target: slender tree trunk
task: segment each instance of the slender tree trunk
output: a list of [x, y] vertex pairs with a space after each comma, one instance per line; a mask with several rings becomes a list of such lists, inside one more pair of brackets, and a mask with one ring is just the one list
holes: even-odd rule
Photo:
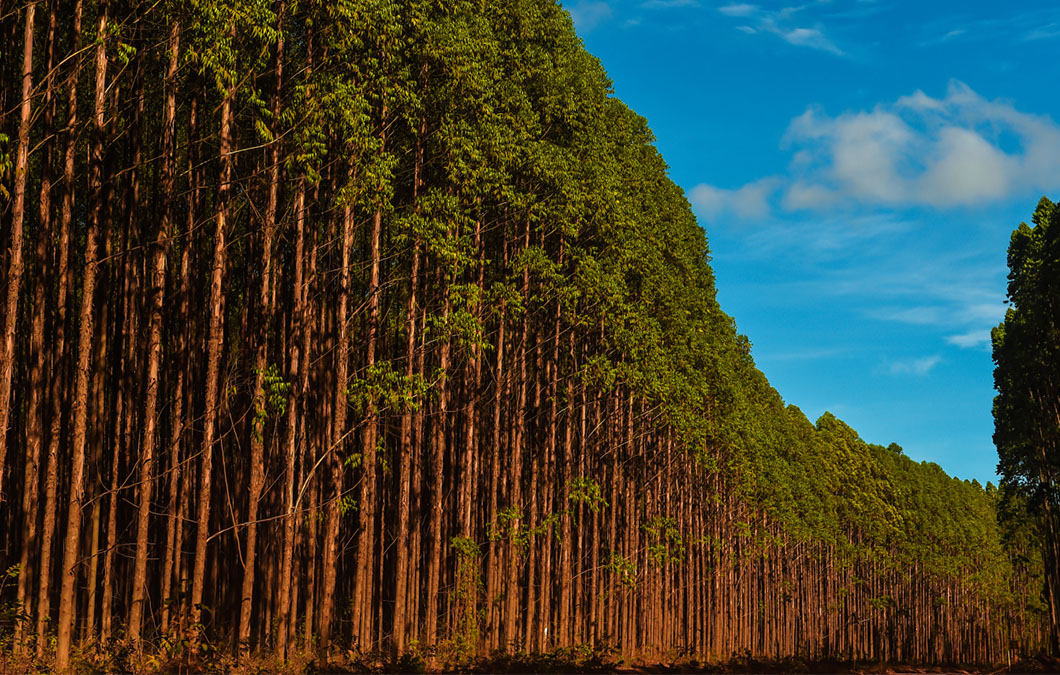
[[[572, 587], [572, 508], [582, 510], [580, 506], [574, 507], [569, 498], [574, 463], [573, 450], [573, 433], [575, 402], [574, 379], [574, 334], [571, 330], [567, 347], [568, 352], [567, 377], [562, 452], [561, 484], [559, 493], [561, 502], [561, 524], [559, 574], [558, 620], [556, 638], [558, 645], [573, 645], [577, 640], [570, 624]], [[582, 555], [580, 532], [577, 554]], [[559, 339], [557, 324], [557, 348]]]
[[134, 648], [140, 649], [141, 622], [147, 589], [146, 584], [150, 508], [154, 482], [153, 472], [160, 362], [162, 349], [161, 341], [166, 262], [173, 223], [173, 204], [175, 148], [176, 87], [180, 34], [180, 22], [175, 22], [170, 26], [163, 135], [162, 164], [162, 218], [151, 247], [152, 253], [150, 292], [150, 316], [145, 401], [143, 424], [144, 428], [141, 448], [140, 495], [132, 596], [127, 631]]
[[[438, 408], [434, 420], [433, 455], [431, 465], [432, 470], [431, 492], [432, 498], [429, 528], [431, 535], [431, 557], [428, 567], [426, 644], [435, 644], [437, 638], [438, 600], [445, 546], [442, 534], [442, 517], [445, 500], [444, 489], [446, 437], [445, 430], [448, 417], [448, 380], [450, 345], [449, 338], [443, 336], [439, 349], [439, 368], [441, 380], [437, 385], [438, 397]], [[447, 290], [443, 290], [445, 300], [442, 320], [443, 326], [446, 321], [451, 307], [451, 300]], [[448, 289], [448, 276], [439, 269], [438, 280], [440, 289]]]
[[288, 378], [291, 386], [287, 404], [287, 424], [285, 439], [286, 472], [284, 506], [285, 510], [282, 565], [281, 570], [279, 604], [279, 635], [277, 645], [280, 657], [285, 660], [290, 657], [288, 652], [293, 631], [293, 618], [291, 614], [291, 586], [294, 582], [292, 575], [294, 562], [296, 521], [295, 506], [295, 475], [298, 452], [297, 442], [298, 408], [301, 401], [300, 374], [304, 366], [300, 361], [301, 333], [304, 329], [304, 298], [303, 283], [305, 204], [305, 184], [304, 179], [299, 182], [295, 206], [296, 239], [294, 257], [294, 305], [289, 353]]
[[[24, 632], [33, 614], [28, 599], [33, 578], [39, 515], [40, 462], [44, 436], [45, 419], [43, 405], [47, 390], [43, 380], [47, 364], [47, 351], [44, 344], [44, 338], [47, 309], [45, 295], [52, 266], [47, 263], [49, 245], [52, 239], [52, 143], [49, 139], [54, 129], [53, 75], [54, 49], [57, 20], [53, 5], [50, 9], [46, 54], [47, 85], [43, 104], [45, 112], [43, 131], [45, 140], [42, 151], [41, 183], [39, 197], [40, 219], [35, 253], [39, 277], [35, 285], [33, 299], [33, 317], [30, 340], [30, 355], [33, 360], [30, 372], [29, 403], [26, 415], [26, 440], [27, 448], [24, 472], [22, 510], [24, 519], [16, 602], [16, 606], [26, 614], [27, 621], [17, 623], [15, 634], [15, 646], [18, 651], [24, 650]], [[2, 488], [3, 470], [0, 462], [0, 488]]]
[[[324, 572], [320, 618], [320, 646], [326, 651], [330, 645], [339, 552], [339, 534], [343, 495], [343, 461], [345, 444], [347, 403], [346, 396], [350, 343], [348, 310], [351, 281], [350, 271], [353, 243], [354, 227], [353, 205], [347, 202], [342, 215], [340, 268], [339, 277], [339, 302], [336, 317], [338, 340], [335, 350], [335, 380], [333, 425], [331, 430], [332, 444], [327, 450], [331, 455], [329, 462], [331, 469], [331, 495], [328, 508], [325, 538]], [[352, 182], [356, 178], [351, 171], [349, 178]]]
[[[375, 463], [376, 459], [375, 449], [377, 425], [376, 404], [375, 400], [369, 401], [362, 438], [362, 461], [363, 465], [359, 498], [360, 510], [360, 537], [358, 541], [353, 596], [352, 624], [357, 647], [363, 652], [370, 648], [372, 619], [370, 605], [371, 592], [370, 583], [374, 542], [376, 487]], [[380, 283], [382, 212], [381, 207], [373, 214], [370, 249], [370, 270], [368, 294], [369, 313], [365, 360], [366, 372], [370, 373], [376, 365], [377, 342], [380, 330]]]
[[[112, 303], [104, 297], [100, 319], [100, 333], [97, 344], [94, 390], [96, 423], [92, 426], [96, 433], [96, 452], [101, 456], [108, 440], [104, 429], [106, 421], [101, 418], [106, 408], [102, 380], [104, 370], [112, 369], [118, 385], [113, 404], [113, 431], [109, 440], [111, 453], [107, 519], [107, 537], [104, 559], [100, 637], [106, 643], [112, 635], [113, 604], [115, 577], [115, 560], [118, 553], [118, 505], [122, 486], [121, 463], [123, 438], [122, 432], [125, 398], [123, 394], [126, 366], [131, 367], [127, 359], [122, 358], [118, 335], [113, 336], [115, 342], [108, 347], [116, 354], [112, 366], [107, 366], [108, 335], [107, 326], [111, 323]], [[105, 244], [103, 260], [110, 260], [114, 258], [111, 233], [112, 226], [109, 216], [105, 216], [104, 239]], [[121, 277], [123, 286], [121, 296], [127, 300], [129, 293], [129, 275], [127, 264]], [[121, 321], [121, 326], [128, 326], [129, 310], [126, 304], [125, 315]], [[105, 276], [101, 288], [106, 289], [108, 285]]]
[[[74, 416], [72, 459], [67, 521], [62, 566], [62, 578], [58, 625], [56, 667], [61, 670], [68, 667], [74, 618], [76, 568], [78, 563], [84, 482], [85, 452], [89, 398], [90, 360], [94, 327], [93, 303], [97, 270], [98, 235], [103, 205], [103, 157], [104, 109], [107, 62], [106, 44], [102, 40], [97, 44], [95, 62], [95, 88], [90, 178], [91, 207], [89, 217], [89, 227], [86, 237], [84, 270], [81, 300], [78, 353], [73, 418]], [[107, 0], [100, 0], [97, 35], [103, 35], [107, 25]]]
[[[413, 429], [416, 410], [405, 410], [401, 420], [401, 442], [399, 454], [397, 509], [398, 520], [396, 538], [394, 640], [394, 656], [400, 656], [405, 648], [408, 618], [410, 531], [410, 496], [413, 479], [411, 464], [416, 450], [413, 439]], [[421, 245], [417, 236], [413, 242], [406, 317], [406, 378], [411, 379], [415, 374], [417, 330], [417, 299], [418, 295], [421, 257]], [[424, 117], [416, 144], [415, 160], [413, 176], [413, 212], [419, 214], [419, 192], [422, 180], [423, 162], [423, 147], [422, 143], [426, 121]]]
[[[309, 485], [310, 503], [308, 515], [300, 532], [306, 543], [303, 553], [305, 584], [298, 583], [292, 588], [296, 594], [304, 584], [305, 591], [305, 647], [308, 652], [312, 636], [313, 610], [315, 601], [318, 523], [321, 481], [315, 473], [309, 433], [312, 419], [304, 413], [309, 408], [317, 409], [316, 397], [312, 397], [309, 385], [310, 364], [314, 361], [313, 345], [317, 343], [318, 326], [316, 313], [310, 299], [310, 289], [316, 285], [317, 260], [321, 246], [314, 227], [308, 233], [312, 244], [308, 266], [302, 286], [301, 306], [303, 319], [301, 337], [302, 344], [299, 375], [297, 386], [301, 402], [298, 446], [302, 457], [303, 491]], [[291, 630], [293, 634], [297, 616], [297, 601], [292, 601]], [[319, 203], [319, 184], [313, 197], [313, 203]], [[296, 578], [304, 578], [295, 571]]]
[[[80, 69], [80, 58], [74, 58], [67, 84], [68, 98], [67, 128], [65, 134], [64, 175], [59, 244], [59, 260], [56, 272], [58, 283], [54, 338], [50, 381], [51, 419], [48, 437], [48, 462], [45, 483], [45, 509], [42, 526], [37, 609], [36, 633], [37, 637], [36, 652], [38, 657], [43, 656], [46, 643], [46, 629], [50, 614], [50, 589], [53, 542], [57, 518], [58, 465], [60, 455], [66, 374], [66, 346], [65, 341], [69, 290], [72, 285], [69, 256], [75, 193], [75, 157], [77, 134], [77, 94]], [[80, 49], [82, 0], [76, 0], [74, 7], [72, 26], [73, 39], [72, 52], [76, 55]]]
[[[254, 585], [256, 570], [259, 503], [264, 485], [264, 438], [266, 423], [266, 393], [263, 389], [268, 358], [269, 334], [272, 328], [273, 308], [273, 246], [278, 226], [278, 214], [280, 179], [280, 141], [275, 137], [269, 150], [269, 185], [265, 216], [261, 265], [261, 283], [258, 303], [261, 311], [255, 356], [254, 376], [255, 417], [252, 423], [251, 444], [251, 472], [244, 576], [241, 593], [239, 634], [238, 638], [240, 655], [249, 656]], [[275, 80], [272, 107], [273, 119], [279, 118], [283, 78], [284, 42], [282, 28], [285, 3], [281, 0], [278, 12], [278, 22], [281, 28], [275, 51]]]
[[[104, 196], [103, 235], [104, 253], [101, 261], [112, 261], [110, 278], [102, 277], [102, 296], [93, 381], [93, 397], [96, 402], [93, 411], [94, 446], [101, 457], [108, 441], [111, 455], [108, 497], [107, 537], [104, 561], [100, 636], [103, 642], [109, 641], [112, 633], [116, 571], [115, 564], [118, 554], [118, 506], [124, 478], [121, 469], [122, 451], [128, 441], [124, 429], [130, 401], [129, 390], [132, 386], [133, 356], [131, 341], [133, 314], [131, 306], [132, 273], [128, 253], [131, 224], [126, 220], [118, 240], [118, 254], [114, 249], [115, 235], [112, 202], [113, 184], [108, 182]], [[107, 406], [107, 392], [104, 386], [104, 372], [112, 372], [113, 389], [111, 405]], [[112, 432], [108, 438], [105, 430], [108, 412], [112, 413]], [[117, 135], [117, 120], [112, 118], [110, 138]], [[120, 277], [114, 270], [119, 259], [123, 262]]]
[[181, 588], [183, 564], [183, 538], [190, 491], [191, 468], [182, 461], [186, 425], [185, 412], [192, 410], [190, 389], [185, 390], [185, 382], [190, 365], [187, 358], [187, 346], [190, 342], [190, 324], [183, 319], [189, 316], [191, 277], [192, 234], [195, 230], [198, 201], [198, 189], [195, 170], [197, 156], [192, 147], [196, 137], [198, 97], [192, 94], [189, 108], [187, 170], [189, 187], [187, 197], [187, 220], [185, 228], [185, 240], [181, 248], [179, 303], [177, 315], [184, 324], [177, 323], [175, 352], [177, 364], [175, 368], [169, 442], [170, 456], [169, 495], [166, 560], [164, 564], [162, 594], [163, 602], [162, 629], [168, 633], [173, 634], [172, 614], [180, 615], [181, 603], [174, 597], [172, 585], [175, 580]]
[[[472, 528], [472, 504], [476, 478], [475, 463], [479, 454], [479, 430], [476, 425], [476, 400], [480, 391], [482, 363], [480, 344], [472, 344], [471, 349], [471, 357], [465, 375], [468, 385], [465, 395], [465, 432], [463, 452], [460, 464], [460, 491], [458, 512], [460, 536], [470, 540], [474, 535]], [[475, 249], [479, 252], [476, 284], [480, 294], [484, 289], [484, 251], [482, 241], [482, 215], [478, 212], [475, 225]], [[476, 306], [475, 313], [475, 321], [481, 321], [481, 310]]]
[[[229, 196], [232, 170], [232, 102], [234, 91], [229, 89], [225, 94], [221, 107], [220, 124], [220, 160], [221, 168], [215, 215], [216, 225], [210, 291], [210, 319], [207, 343], [206, 387], [200, 472], [197, 529], [191, 599], [191, 624], [196, 630], [201, 624], [202, 598], [204, 593], [212, 479], [212, 455], [219, 413], [220, 362], [224, 336], [223, 293], [222, 282], [224, 277]], [[230, 29], [229, 33], [234, 39], [234, 30]]]
[[[526, 518], [522, 511], [522, 482], [523, 462], [522, 455], [525, 439], [527, 392], [528, 317], [524, 309], [518, 339], [518, 392], [514, 408], [515, 412], [509, 470], [509, 504], [515, 511], [515, 516], [509, 525], [515, 533]], [[506, 603], [505, 641], [508, 648], [515, 648], [518, 640], [518, 618], [520, 611], [521, 592], [519, 574], [523, 562], [514, 537], [508, 541], [508, 559]], [[521, 287], [522, 298], [529, 298], [529, 270], [524, 266]], [[530, 227], [528, 219], [524, 226], [524, 238], [522, 250], [528, 248], [530, 240]]]
[[[503, 469], [503, 458], [501, 445], [502, 433], [501, 428], [503, 404], [507, 390], [504, 366], [506, 321], [505, 304], [502, 300], [500, 307], [500, 315], [497, 336], [496, 350], [495, 383], [492, 429], [492, 454], [488, 517], [494, 527], [499, 526], [499, 498]], [[501, 609], [497, 600], [499, 580], [503, 558], [504, 545], [500, 541], [493, 541], [490, 547], [490, 554], [487, 566], [486, 595], [489, 605], [490, 647], [495, 649], [501, 646]], [[503, 251], [503, 268], [507, 271], [508, 261], [508, 248], [506, 240], [502, 243]]]
[[[30, 136], [33, 78], [33, 46], [35, 34], [35, 13], [38, 0], [32, 0], [26, 5], [24, 24], [24, 38], [19, 132], [14, 169], [14, 190], [12, 206], [12, 219], [4, 326], [3, 357], [0, 361], [0, 487], [2, 487], [7, 451], [7, 436], [10, 412], [11, 392], [14, 368], [15, 341], [19, 299], [24, 268], [23, 251], [23, 230]], [[3, 492], [0, 488], [0, 505], [4, 500]]]

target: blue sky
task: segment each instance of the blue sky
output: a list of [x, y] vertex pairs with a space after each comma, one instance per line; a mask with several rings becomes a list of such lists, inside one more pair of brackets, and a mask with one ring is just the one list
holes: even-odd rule
[[684, 188], [710, 242], [721, 304], [751, 341], [756, 362], [784, 398], [814, 419], [827, 409], [849, 423], [870, 443], [898, 442], [913, 459], [937, 462], [952, 475], [981, 481], [996, 480], [991, 411], [993, 394], [989, 331], [1004, 315], [1007, 243], [1012, 229], [1030, 216], [1040, 196], [1060, 197], [1060, 90], [1060, 7], [1055, 2], [818, 0], [800, 4], [695, 0], [564, 0], [581, 37], [611, 75], [617, 95], [648, 120], [675, 181]]

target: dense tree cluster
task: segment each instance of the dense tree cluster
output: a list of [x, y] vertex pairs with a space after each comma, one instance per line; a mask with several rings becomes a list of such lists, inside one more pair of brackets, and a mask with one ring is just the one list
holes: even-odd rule
[[760, 655], [959, 662], [1002, 661], [1010, 649], [1037, 651], [1044, 639], [1034, 534], [996, 525], [997, 493], [863, 440], [830, 414], [813, 423], [783, 402], [752, 363], [749, 344], [718, 306], [705, 238], [639, 117], [610, 95], [610, 84], [554, 0], [25, 0], [0, 12], [3, 351], [0, 372], [0, 548], [8, 578], [0, 587], [2, 648], [68, 662], [79, 645], [275, 654], [342, 649], [468, 657], [489, 652], [609, 647], [627, 657]]
[[1001, 515], [1008, 528], [1041, 541], [1046, 583], [1045, 594], [1054, 650], [1060, 650], [1060, 208], [1044, 196], [1036, 207], [1030, 227], [1024, 222], [1013, 232], [1008, 253], [1009, 278], [1008, 295], [1010, 306], [1002, 323], [992, 332], [997, 394], [994, 405], [995, 430], [994, 439], [1001, 459], [998, 468], [1005, 507]]

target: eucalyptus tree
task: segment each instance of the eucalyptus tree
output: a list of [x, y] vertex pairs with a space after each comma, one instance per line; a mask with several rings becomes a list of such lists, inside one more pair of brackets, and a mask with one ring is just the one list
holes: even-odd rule
[[1002, 494], [1009, 499], [1024, 499], [1027, 507], [1039, 522], [1045, 559], [1046, 593], [1052, 627], [1053, 648], [1060, 650], [1060, 500], [1060, 323], [1060, 214], [1055, 203], [1043, 196], [1034, 212], [1031, 225], [1023, 223], [1013, 232], [1008, 251], [1009, 276], [1008, 295], [1009, 306], [1004, 320], [992, 333], [995, 368], [994, 439], [1000, 458], [998, 470], [1002, 477]]

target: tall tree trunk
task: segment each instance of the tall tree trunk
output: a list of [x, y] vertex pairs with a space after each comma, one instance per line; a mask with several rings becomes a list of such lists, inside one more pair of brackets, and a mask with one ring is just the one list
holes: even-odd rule
[[[327, 448], [331, 470], [331, 495], [328, 502], [323, 569], [323, 584], [320, 617], [320, 647], [326, 651], [330, 645], [332, 620], [339, 553], [339, 533], [343, 499], [342, 460], [344, 456], [347, 409], [346, 391], [348, 382], [349, 344], [348, 308], [351, 282], [350, 270], [353, 244], [354, 227], [353, 204], [346, 203], [341, 219], [341, 244], [338, 306], [336, 316], [338, 339], [335, 349], [335, 373], [334, 410], [331, 433], [331, 447]], [[351, 170], [348, 180], [353, 181], [355, 177]]]
[[[448, 380], [450, 344], [448, 336], [442, 336], [439, 348], [439, 370], [441, 379], [437, 386], [438, 396], [438, 406], [434, 419], [433, 456], [431, 462], [431, 509], [429, 527], [431, 534], [431, 557], [428, 567], [426, 644], [434, 644], [437, 636], [438, 600], [445, 546], [442, 530], [442, 518], [445, 501], [444, 489], [446, 438], [446, 429], [448, 418]], [[443, 314], [440, 321], [444, 327], [451, 307], [451, 299], [448, 293], [448, 276], [442, 269], [443, 264], [440, 260], [437, 281], [445, 297]]]
[[[64, 175], [59, 244], [59, 262], [56, 272], [58, 283], [54, 339], [52, 350], [50, 385], [51, 417], [48, 439], [48, 462], [45, 483], [45, 509], [42, 523], [36, 630], [37, 639], [36, 652], [38, 657], [43, 656], [46, 643], [46, 629], [50, 614], [50, 592], [53, 540], [57, 523], [58, 471], [61, 444], [66, 374], [66, 330], [69, 290], [72, 285], [69, 257], [75, 194], [75, 156], [77, 136], [77, 97], [81, 58], [75, 56], [68, 79], [67, 126], [65, 134]], [[73, 13], [72, 32], [73, 36], [72, 53], [79, 54], [83, 0], [76, 0]]]
[[[368, 405], [362, 438], [362, 461], [363, 465], [359, 498], [360, 510], [360, 537], [358, 541], [353, 595], [352, 622], [356, 647], [363, 651], [370, 649], [372, 619], [371, 614], [371, 584], [370, 579], [374, 546], [375, 507], [376, 497], [375, 453], [377, 426], [377, 401], [371, 400]], [[370, 248], [370, 265], [368, 295], [368, 334], [366, 338], [365, 359], [366, 376], [375, 369], [377, 345], [380, 329], [380, 278], [382, 223], [382, 211], [380, 206], [373, 215]], [[384, 109], [383, 118], [387, 115]]]
[[305, 365], [301, 363], [300, 354], [302, 345], [301, 332], [305, 329], [303, 277], [305, 210], [305, 178], [299, 182], [295, 202], [295, 219], [296, 233], [294, 257], [294, 305], [289, 353], [288, 377], [290, 388], [287, 403], [287, 424], [284, 441], [286, 462], [285, 474], [283, 548], [279, 601], [279, 636], [277, 642], [278, 655], [285, 660], [289, 657], [288, 652], [293, 631], [293, 618], [291, 610], [291, 585], [296, 582], [292, 578], [295, 549], [296, 509], [295, 488], [299, 412], [298, 407], [301, 401], [300, 374]]
[[[494, 528], [500, 526], [499, 517], [499, 501], [503, 469], [502, 438], [501, 426], [503, 405], [508, 390], [504, 364], [506, 332], [506, 306], [502, 299], [499, 310], [499, 323], [497, 332], [492, 429], [492, 455], [490, 479], [488, 518]], [[504, 548], [501, 539], [491, 543], [487, 568], [486, 595], [489, 605], [490, 647], [497, 650], [501, 645], [501, 608], [497, 599]], [[503, 268], [506, 275], [509, 259], [507, 239], [502, 242], [503, 254]]]
[[[219, 159], [221, 167], [215, 215], [216, 224], [210, 290], [210, 319], [207, 340], [206, 388], [205, 392], [203, 434], [199, 483], [199, 496], [196, 540], [191, 599], [191, 624], [195, 628], [201, 625], [201, 613], [206, 571], [212, 479], [212, 455], [219, 413], [220, 362], [224, 336], [223, 291], [222, 284], [225, 268], [228, 204], [232, 173], [232, 109], [233, 89], [227, 89], [221, 106], [220, 123], [220, 148]], [[229, 29], [229, 37], [234, 39], [234, 29]]]
[[[43, 381], [47, 363], [47, 351], [44, 340], [47, 304], [44, 289], [48, 288], [53, 266], [48, 261], [48, 249], [53, 237], [52, 226], [52, 143], [50, 139], [54, 129], [53, 75], [54, 49], [57, 24], [57, 15], [53, 5], [50, 9], [46, 53], [46, 73], [47, 83], [44, 100], [44, 114], [41, 183], [39, 197], [40, 223], [38, 230], [35, 258], [37, 262], [38, 278], [33, 294], [33, 318], [30, 337], [30, 356], [32, 360], [29, 382], [29, 403], [26, 415], [26, 440], [27, 448], [24, 472], [22, 510], [24, 523], [16, 601], [16, 606], [26, 614], [27, 621], [17, 623], [15, 634], [16, 650], [24, 650], [24, 633], [32, 616], [32, 609], [28, 600], [33, 579], [39, 515], [40, 462], [44, 436], [45, 419], [43, 402], [47, 391]], [[3, 480], [3, 469], [0, 467], [0, 488]]]
[[[393, 634], [395, 656], [399, 658], [405, 648], [408, 618], [410, 531], [410, 494], [413, 480], [412, 469], [413, 456], [416, 451], [413, 438], [415, 410], [409, 409], [402, 414], [398, 474], [396, 552], [395, 575], [395, 606]], [[406, 378], [410, 379], [414, 376], [416, 362], [415, 355], [417, 336], [417, 298], [419, 287], [421, 248], [419, 238], [415, 236], [413, 243], [406, 317]], [[413, 211], [418, 214], [420, 209], [419, 198], [423, 166], [423, 138], [424, 118], [416, 145], [412, 190]]]
[[[279, 129], [276, 129], [268, 154], [268, 168], [269, 184], [264, 223], [261, 265], [261, 281], [258, 304], [261, 311], [255, 356], [254, 377], [255, 416], [252, 423], [251, 444], [251, 472], [244, 576], [241, 591], [240, 616], [238, 643], [240, 654], [244, 657], [249, 655], [251, 635], [251, 621], [256, 570], [259, 503], [264, 485], [264, 438], [266, 423], [266, 394], [263, 388], [268, 362], [269, 334], [272, 329], [273, 307], [273, 246], [278, 226], [278, 212], [280, 181], [280, 152]], [[272, 105], [273, 120], [279, 118], [283, 79], [284, 43], [282, 22], [286, 4], [281, 0], [278, 11], [279, 36], [275, 53], [275, 78]]]
[[[578, 628], [570, 625], [573, 574], [572, 565], [572, 509], [577, 508], [579, 512], [583, 511], [582, 506], [574, 507], [569, 499], [574, 464], [573, 449], [573, 432], [575, 404], [574, 375], [575, 370], [574, 357], [574, 333], [572, 329], [568, 337], [567, 354], [568, 358], [566, 380], [565, 410], [563, 430], [561, 483], [559, 492], [561, 503], [561, 522], [559, 576], [558, 618], [556, 638], [558, 645], [574, 644], [578, 641], [574, 633]], [[581, 545], [577, 549], [578, 556], [582, 555]], [[574, 590], [575, 602], [579, 601], [576, 590]], [[557, 323], [557, 350], [559, 339]], [[579, 531], [579, 544], [582, 538]], [[558, 353], [556, 359], [558, 368]]]
[[[527, 389], [528, 313], [524, 307], [518, 339], [518, 379], [516, 384], [518, 391], [514, 407], [515, 420], [513, 425], [509, 465], [509, 504], [515, 511], [509, 526], [513, 535], [521, 527], [526, 515], [522, 513], [522, 480], [523, 464], [522, 453], [525, 440]], [[519, 574], [523, 562], [514, 535], [508, 540], [508, 566], [507, 573], [505, 637], [506, 648], [516, 648], [519, 638], [518, 623], [521, 601]], [[524, 264], [521, 286], [521, 294], [525, 301], [529, 299], [529, 269]], [[525, 223], [522, 250], [527, 250], [530, 242], [530, 226], [528, 218]]]
[[196, 225], [198, 194], [195, 169], [197, 157], [192, 148], [196, 138], [198, 97], [192, 94], [189, 106], [187, 169], [189, 187], [187, 197], [187, 221], [185, 227], [185, 240], [181, 248], [179, 303], [177, 315], [180, 319], [176, 327], [175, 365], [170, 421], [170, 434], [168, 444], [170, 453], [169, 480], [169, 504], [167, 510], [167, 549], [164, 563], [162, 592], [163, 606], [161, 626], [166, 633], [173, 633], [172, 614], [178, 614], [181, 605], [173, 595], [172, 585], [175, 580], [181, 586], [183, 565], [182, 545], [190, 488], [191, 467], [181, 460], [186, 427], [185, 412], [192, 410], [190, 390], [184, 390], [188, 369], [187, 346], [190, 342], [189, 310], [191, 287], [191, 269], [192, 235]]
[[[293, 589], [297, 593], [303, 585], [305, 592], [305, 647], [308, 652], [312, 636], [313, 610], [315, 604], [317, 555], [316, 551], [321, 482], [316, 476], [311, 447], [320, 447], [317, 443], [310, 444], [310, 430], [312, 418], [304, 413], [311, 408], [316, 409], [316, 398], [312, 397], [309, 385], [310, 365], [314, 359], [313, 345], [317, 343], [318, 317], [310, 300], [310, 289], [315, 286], [320, 243], [316, 228], [310, 228], [308, 234], [312, 245], [304, 280], [302, 284], [302, 297], [300, 301], [303, 316], [301, 338], [302, 344], [299, 375], [297, 386], [301, 403], [298, 446], [302, 457], [302, 490], [309, 489], [310, 505], [307, 511], [309, 515], [300, 531], [306, 545], [303, 550], [304, 577], [305, 583], [296, 584]], [[297, 602], [292, 601], [291, 632], [293, 633], [297, 617]], [[314, 191], [312, 203], [319, 203], [319, 183]], [[300, 580], [303, 576], [296, 571], [294, 576]], [[326, 418], [326, 410], [321, 411]]]
[[[132, 322], [136, 319], [131, 305], [132, 273], [129, 254], [131, 225], [125, 218], [119, 236], [114, 233], [114, 210], [111, 198], [114, 194], [114, 180], [105, 183], [102, 239], [104, 248], [101, 262], [110, 261], [110, 277], [101, 277], [102, 297], [92, 389], [95, 402], [92, 425], [95, 452], [102, 456], [104, 446], [110, 443], [110, 486], [108, 492], [107, 538], [104, 559], [100, 637], [104, 643], [110, 640], [113, 624], [115, 580], [120, 578], [115, 569], [118, 552], [118, 507], [124, 485], [121, 463], [128, 440], [125, 431], [126, 419], [130, 412], [130, 392], [133, 376]], [[118, 133], [118, 119], [112, 116], [109, 137], [116, 138]], [[113, 422], [112, 432], [108, 438], [105, 430], [107, 421]], [[112, 110], [116, 109], [118, 97], [116, 89], [112, 98]], [[122, 262], [120, 277], [116, 271], [118, 260]], [[104, 373], [112, 374], [105, 388]], [[111, 392], [111, 402], [107, 406], [107, 394]], [[112, 416], [109, 421], [106, 416], [109, 412]], [[114, 245], [117, 237], [117, 253]]]
[[[23, 248], [23, 230], [30, 136], [33, 81], [33, 46], [35, 34], [35, 14], [38, 0], [31, 0], [25, 8], [21, 100], [18, 139], [14, 169], [14, 187], [6, 302], [4, 315], [3, 352], [0, 362], [0, 488], [2, 487], [7, 451], [7, 441], [14, 363], [15, 343], [19, 298], [24, 271]], [[3, 491], [0, 489], [0, 506], [4, 500]]]
[[[67, 521], [62, 566], [62, 578], [58, 624], [58, 635], [56, 665], [60, 670], [68, 667], [74, 617], [76, 569], [78, 561], [84, 485], [85, 452], [89, 398], [90, 362], [94, 324], [93, 305], [98, 264], [97, 260], [98, 236], [103, 205], [103, 162], [104, 108], [107, 68], [106, 42], [101, 39], [96, 46], [93, 132], [89, 190], [92, 197], [85, 247], [85, 258], [81, 300], [79, 337], [74, 408], [73, 444]], [[100, 0], [97, 35], [104, 35], [107, 27], [107, 0]]]
[[163, 130], [161, 192], [162, 218], [151, 247], [152, 253], [150, 292], [150, 317], [143, 431], [141, 450], [140, 493], [132, 597], [127, 628], [128, 636], [135, 649], [140, 649], [141, 623], [145, 599], [150, 509], [154, 483], [153, 477], [157, 403], [161, 354], [162, 312], [164, 298], [166, 261], [173, 224], [173, 207], [175, 151], [176, 91], [180, 32], [180, 22], [174, 22], [170, 27], [168, 52], [169, 56], [165, 82], [166, 90]]

